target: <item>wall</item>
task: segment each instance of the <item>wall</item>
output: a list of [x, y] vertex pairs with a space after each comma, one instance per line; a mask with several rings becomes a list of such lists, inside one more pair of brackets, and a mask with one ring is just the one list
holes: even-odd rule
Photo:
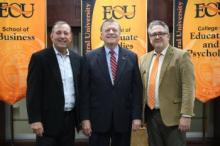
[[62, 20], [66, 21], [73, 27], [79, 27], [81, 24], [81, 1], [79, 0], [47, 0], [47, 17], [48, 15], [47, 22], [48, 26], [52, 26], [57, 20]]

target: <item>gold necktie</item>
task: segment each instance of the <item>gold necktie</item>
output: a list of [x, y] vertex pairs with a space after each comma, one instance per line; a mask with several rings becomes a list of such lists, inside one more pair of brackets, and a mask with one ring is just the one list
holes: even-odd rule
[[153, 109], [155, 105], [155, 89], [156, 79], [158, 68], [160, 54], [157, 54], [156, 58], [155, 58], [154, 62], [150, 75], [148, 87], [148, 93], [147, 91], [148, 95], [148, 105], [150, 109]]

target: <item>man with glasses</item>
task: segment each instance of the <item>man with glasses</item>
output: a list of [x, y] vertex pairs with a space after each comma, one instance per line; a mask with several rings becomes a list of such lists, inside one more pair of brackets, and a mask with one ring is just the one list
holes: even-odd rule
[[185, 51], [174, 47], [169, 44], [170, 37], [169, 30], [168, 26], [164, 22], [159, 20], [154, 20], [149, 25], [148, 31], [150, 42], [154, 48], [154, 50], [146, 54], [141, 58], [140, 63], [140, 68], [144, 90], [145, 120], [147, 124], [147, 129], [149, 137], [149, 146], [186, 146], [186, 131], [190, 130], [191, 120], [192, 115], [193, 117], [193, 112], [195, 92], [195, 86], [194, 69], [188, 53]]

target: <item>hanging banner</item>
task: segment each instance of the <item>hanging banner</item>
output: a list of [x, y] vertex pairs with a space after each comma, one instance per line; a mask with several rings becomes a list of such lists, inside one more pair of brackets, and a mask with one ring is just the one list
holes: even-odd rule
[[109, 19], [114, 19], [119, 22], [122, 28], [120, 46], [128, 49], [134, 52], [139, 56], [142, 56], [146, 51], [147, 42], [146, 41], [147, 13], [147, 2], [144, 0], [125, 0], [121, 1], [117, 0], [106, 1], [102, 0], [82, 0], [82, 46], [84, 50], [88, 51], [103, 46], [103, 42], [100, 38], [101, 33], [100, 28], [104, 20]]
[[174, 41], [174, 46], [187, 50], [191, 56], [195, 68], [196, 84], [196, 96], [200, 101], [205, 102], [216, 97], [220, 96], [220, 1], [218, 0], [175, 0], [174, 5]]
[[45, 48], [46, 32], [46, 0], [4, 0], [0, 2], [0, 100], [7, 102], [5, 103], [13, 104], [17, 101], [25, 97], [26, 88], [26, 84], [27, 70], [30, 57], [32, 53], [41, 49]]

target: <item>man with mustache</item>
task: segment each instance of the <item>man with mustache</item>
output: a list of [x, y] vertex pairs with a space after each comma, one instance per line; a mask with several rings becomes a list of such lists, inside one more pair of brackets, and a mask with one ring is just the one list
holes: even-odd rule
[[82, 83], [82, 94], [80, 100], [80, 108], [83, 131], [85, 135], [89, 136], [89, 146], [130, 146], [131, 129], [137, 130], [141, 125], [142, 103], [142, 89], [141, 78], [138, 66], [138, 62], [136, 54], [124, 48], [121, 48], [118, 44], [120, 39], [121, 27], [114, 19], [109, 19], [104, 21], [101, 27], [101, 38], [104, 42], [104, 46], [88, 53], [85, 56], [86, 71], [82, 75], [84, 80]]

